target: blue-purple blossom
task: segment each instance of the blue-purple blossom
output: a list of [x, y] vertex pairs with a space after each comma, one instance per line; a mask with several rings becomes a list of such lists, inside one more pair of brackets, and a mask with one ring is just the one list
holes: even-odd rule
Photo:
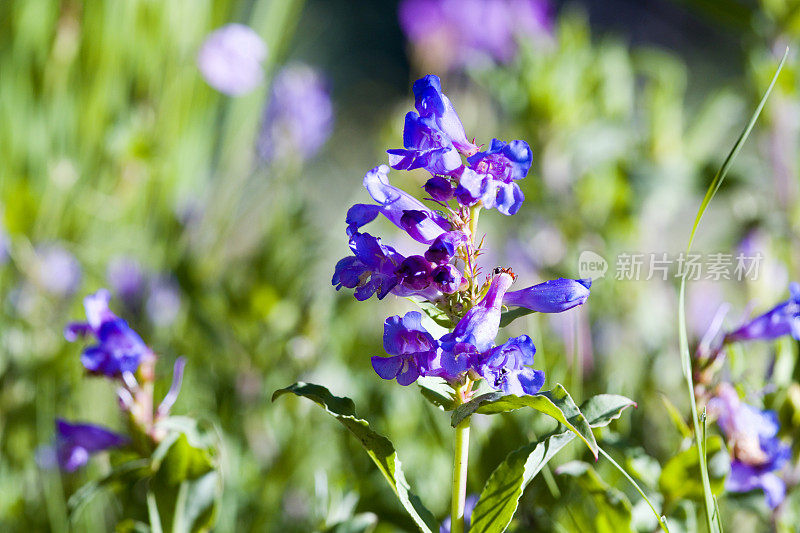
[[718, 386], [717, 395], [708, 402], [708, 411], [712, 416], [716, 416], [718, 425], [725, 435], [731, 454], [731, 471], [726, 481], [726, 489], [732, 492], [746, 492], [757, 489], [764, 490], [767, 503], [771, 508], [777, 507], [784, 499], [786, 490], [785, 483], [777, 474], [790, 458], [791, 448], [781, 443], [777, 436], [779, 425], [776, 413], [772, 411], [763, 411], [741, 401], [735, 389], [726, 382]]
[[332, 133], [334, 118], [333, 108], [327, 81], [321, 74], [309, 66], [301, 64], [293, 64], [285, 67], [275, 76], [272, 86], [269, 103], [265, 109], [263, 120], [257, 143], [259, 154], [263, 160], [268, 160], [298, 154], [303, 159], [309, 159], [315, 155]]
[[800, 283], [790, 283], [790, 298], [763, 314], [747, 322], [735, 330], [727, 334], [724, 339], [726, 343], [751, 340], [772, 340], [785, 335], [791, 335], [796, 339], [800, 340]]
[[82, 279], [82, 273], [80, 264], [73, 254], [58, 244], [49, 244], [37, 248], [38, 268], [36, 272], [39, 284], [48, 292], [57, 296], [66, 297], [78, 290]]
[[394, 224], [405, 231], [414, 239], [425, 244], [430, 244], [440, 235], [450, 229], [450, 224], [442, 214], [429, 208], [412, 196], [399, 188], [390, 185], [388, 177], [389, 168], [385, 165], [380, 165], [366, 173], [363, 183], [369, 194], [379, 204], [356, 204], [349, 209], [346, 218], [349, 234], [353, 233], [376, 218], [379, 213], [383, 215]]
[[478, 150], [477, 146], [468, 140], [462, 123], [450, 100], [442, 91], [440, 77], [433, 75], [427, 75], [414, 82], [412, 89], [415, 99], [415, 105], [420, 117], [431, 118], [442, 133], [447, 136], [458, 151], [468, 156], [475, 154]]
[[470, 168], [465, 168], [460, 176], [459, 185], [455, 192], [456, 197], [461, 205], [472, 205], [480, 201], [488, 209], [494, 208], [506, 215], [513, 215], [518, 211], [524, 200], [524, 195], [515, 180], [523, 179], [529, 171], [532, 161], [532, 151], [525, 141], [517, 140], [507, 143], [493, 138], [489, 149], [478, 153], [468, 158]]
[[385, 351], [393, 356], [389, 357], [372, 357], [371, 361], [374, 369], [380, 377], [387, 380], [396, 379], [400, 385], [406, 386], [416, 381], [418, 377], [425, 374], [426, 369], [436, 353], [437, 342], [421, 324], [422, 314], [413, 310], [402, 317], [394, 316], [385, 320], [383, 341]]
[[462, 159], [452, 141], [444, 132], [440, 130], [432, 117], [422, 117], [412, 111], [406, 114], [403, 136], [404, 149], [393, 149], [387, 150], [390, 166], [395, 169], [402, 170], [411, 170], [422, 168], [434, 174], [453, 174], [463, 165]]
[[84, 349], [81, 354], [81, 362], [90, 373], [116, 378], [127, 372], [135, 373], [143, 358], [151, 356], [152, 352], [137, 334], [128, 325], [126, 321], [116, 316], [108, 307], [110, 296], [108, 290], [102, 289], [84, 299], [87, 322], [69, 324], [64, 331], [65, 338], [71, 342], [80, 337], [91, 335], [99, 342]]
[[76, 470], [87, 463], [92, 454], [112, 448], [124, 446], [129, 441], [125, 437], [98, 426], [87, 424], [74, 424], [58, 418], [56, 424], [56, 458], [59, 465], [62, 469], [71, 472]]
[[254, 90], [264, 80], [264, 72], [261, 64], [267, 56], [267, 48], [260, 36], [249, 27], [241, 24], [233, 23], [224, 26], [209, 34], [198, 53], [197, 64], [200, 71], [207, 83], [217, 90], [230, 96], [241, 96]]
[[399, 20], [402, 29], [417, 51], [427, 62], [444, 69], [469, 66], [473, 67], [488, 60], [503, 63], [511, 61], [517, 53], [519, 39], [548, 37], [552, 30], [553, 10], [550, 0], [404, 0], [399, 6]]
[[530, 337], [526, 335], [512, 338], [502, 345], [492, 349], [483, 358], [477, 371], [489, 384], [493, 389], [520, 396], [527, 394], [534, 394], [540, 390], [544, 383], [544, 372], [530, 368], [534, 361], [535, 347]]
[[350, 237], [350, 247], [354, 255], [342, 259], [337, 263], [331, 283], [339, 290], [343, 287], [355, 289], [355, 298], [360, 301], [365, 300], [376, 294], [379, 299], [383, 299], [401, 280], [395, 272], [405, 258], [390, 246], [383, 245], [379, 239], [367, 233], [356, 233]]
[[559, 278], [554, 280], [550, 280], [521, 290], [506, 292], [503, 301], [504, 305], [522, 307], [544, 313], [559, 313], [573, 308], [586, 302], [590, 293], [591, 279], [573, 279]]

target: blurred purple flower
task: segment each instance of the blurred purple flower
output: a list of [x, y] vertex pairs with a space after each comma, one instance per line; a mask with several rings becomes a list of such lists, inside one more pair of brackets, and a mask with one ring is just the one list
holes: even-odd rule
[[6, 232], [0, 227], [0, 266], [4, 265], [8, 261], [9, 257], [10, 240]]
[[289, 154], [299, 153], [302, 159], [309, 159], [315, 155], [332, 133], [334, 116], [327, 80], [318, 72], [309, 66], [301, 64], [295, 64], [284, 67], [275, 77], [272, 86], [269, 103], [265, 110], [257, 147], [260, 157], [265, 160], [271, 160]]
[[776, 474], [790, 458], [791, 449], [780, 442], [777, 436], [779, 426], [776, 413], [772, 411], [762, 411], [741, 401], [735, 389], [729, 383], [722, 383], [718, 388], [716, 396], [708, 402], [708, 413], [717, 417], [717, 423], [726, 437], [731, 454], [731, 472], [726, 481], [726, 489], [732, 492], [746, 492], [756, 489], [763, 489], [768, 505], [773, 509], [783, 501], [786, 489], [785, 482]]
[[127, 257], [117, 257], [110, 262], [108, 266], [106, 278], [114, 294], [120, 298], [128, 308], [137, 309], [142, 301], [145, 283], [145, 277], [140, 264], [137, 260]]
[[553, 22], [552, 6], [549, 0], [404, 0], [399, 6], [399, 17], [401, 28], [420, 53], [437, 60], [443, 68], [463, 67], [488, 58], [500, 63], [507, 63], [515, 57], [517, 50], [517, 39], [537, 37], [551, 34]]
[[149, 318], [152, 323], [157, 326], [168, 326], [173, 323], [177, 317], [181, 307], [181, 296], [179, 288], [176, 282], [169, 278], [159, 278], [152, 282], [147, 299], [146, 306], [146, 311]]
[[129, 439], [101, 427], [89, 424], [73, 424], [57, 418], [56, 425], [56, 458], [59, 466], [66, 471], [73, 472], [87, 463], [90, 456], [95, 453], [112, 448], [124, 446]]
[[790, 334], [796, 339], [800, 340], [800, 283], [790, 283], [790, 298], [786, 301], [779, 304], [765, 313], [747, 322], [725, 336], [724, 342], [728, 343], [733, 342], [751, 340], [770, 340]]
[[99, 343], [85, 348], [81, 355], [81, 362], [89, 372], [113, 378], [119, 377], [126, 372], [135, 373], [141, 361], [152, 353], [136, 332], [129, 327], [126, 321], [116, 316], [108, 307], [110, 296], [108, 290], [102, 289], [84, 299], [87, 322], [71, 323], [64, 330], [65, 338], [71, 342], [83, 336], [93, 335]]
[[49, 244], [37, 248], [38, 263], [36, 275], [39, 283], [46, 291], [52, 294], [63, 297], [71, 295], [79, 288], [82, 277], [81, 267], [77, 259], [68, 251], [59, 244]]
[[241, 24], [233, 23], [222, 27], [209, 34], [202, 46], [197, 57], [198, 68], [208, 84], [220, 92], [232, 96], [239, 96], [250, 92], [263, 82], [264, 74], [261, 64], [267, 56], [267, 48], [260, 36], [249, 27]]

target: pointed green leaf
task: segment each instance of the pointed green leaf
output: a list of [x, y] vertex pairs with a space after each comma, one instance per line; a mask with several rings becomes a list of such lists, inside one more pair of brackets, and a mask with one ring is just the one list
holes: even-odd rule
[[480, 414], [493, 414], [502, 413], [527, 407], [532, 408], [550, 416], [578, 435], [588, 446], [596, 459], [598, 455], [598, 448], [589, 424], [568, 393], [561, 385], [557, 384], [552, 390], [532, 395], [518, 396], [495, 392], [484, 394], [458, 407], [453, 413], [451, 419], [451, 424], [454, 428], [465, 418], [476, 412]]
[[389, 439], [371, 429], [368, 422], [356, 416], [354, 404], [350, 398], [333, 396], [327, 388], [318, 385], [299, 382], [273, 393], [272, 400], [289, 393], [310, 399], [322, 407], [329, 414], [335, 418], [357, 437], [368, 454], [382, 473], [404, 507], [421, 531], [431, 533], [438, 530], [438, 526], [432, 513], [425, 507], [417, 496], [410, 491], [410, 487], [404, 476], [397, 453]]
[[437, 407], [445, 411], [451, 411], [455, 408], [455, 404], [451, 394], [453, 389], [439, 378], [421, 377], [416, 381], [424, 398]]
[[[576, 437], [572, 431], [554, 432], [538, 441], [532, 442], [510, 453], [502, 463], [496, 468], [487, 481], [472, 515], [470, 533], [499, 533], [506, 530], [512, 519], [523, 491], [536, 475], [554, 455]], [[631, 400], [622, 396], [605, 394], [593, 397], [583, 404], [580, 409], [586, 417], [591, 427], [603, 427], [619, 417], [623, 410], [636, 404]]]

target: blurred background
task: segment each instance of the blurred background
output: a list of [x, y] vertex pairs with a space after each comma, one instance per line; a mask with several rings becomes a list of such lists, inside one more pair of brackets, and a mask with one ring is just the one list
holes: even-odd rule
[[[758, 276], [690, 282], [687, 309], [690, 335], [696, 342], [722, 302], [731, 302], [730, 324], [785, 299], [800, 265], [798, 190], [800, 3], [793, 0], [713, 0], [513, 1], [483, 1], [205, 0], [0, 0], [0, 528], [4, 531], [111, 531], [122, 518], [110, 488], [76, 511], [69, 499], [83, 483], [109, 470], [103, 455], [73, 475], [38, 467], [35, 451], [52, 440], [56, 415], [120, 427], [112, 384], [83, 376], [78, 347], [63, 340], [63, 325], [83, 316], [82, 297], [106, 286], [114, 295], [112, 306], [158, 352], [160, 395], [168, 389], [174, 358], [187, 356], [186, 380], [174, 412], [193, 416], [216, 428], [224, 486], [216, 531], [359, 531], [355, 518], [382, 532], [414, 530], [359, 444], [311, 403], [288, 398], [272, 405], [271, 392], [298, 380], [317, 382], [354, 399], [361, 415], [394, 440], [413, 487], [439, 518], [447, 513], [452, 449], [448, 416], [434, 409], [415, 391], [377, 378], [368, 357], [380, 354], [383, 318], [412, 309], [412, 303], [392, 297], [360, 303], [330, 285], [334, 262], [348, 254], [344, 217], [349, 205], [369, 199], [361, 186], [362, 176], [402, 143], [403, 114], [412, 109], [411, 81], [427, 73], [438, 73], [471, 138], [525, 139], [533, 149], [535, 164], [521, 185], [527, 200], [513, 220], [489, 211], [481, 220], [488, 244], [484, 267], [512, 266], [525, 286], [558, 276], [578, 277], [578, 257], [587, 249], [608, 260], [609, 268], [584, 307], [559, 315], [532, 315], [514, 323], [507, 335], [531, 334], [548, 386], [563, 382], [578, 402], [603, 391], [635, 398], [639, 406], [602, 434], [605, 444], [648, 488], [658, 492], [677, 530], [695, 530], [698, 505], [658, 482], [662, 465], [679, 450], [684, 438], [668, 407], [687, 413], [677, 346], [677, 279], [615, 279], [618, 255], [683, 252], [701, 197], [764, 91], [787, 45], [790, 58], [758, 125], [703, 222], [695, 248], [705, 253], [762, 253]], [[550, 473], [527, 489], [513, 527], [517, 531], [592, 531], [598, 505], [568, 476]], [[794, 340], [733, 353], [725, 374], [747, 394], [777, 409], [784, 400], [773, 392], [798, 380]], [[544, 417], [516, 413], [474, 420], [470, 492], [479, 492], [491, 469], [510, 451], [553, 427]], [[217, 78], [236, 65], [215, 63], [201, 54], [210, 33], [230, 23], [246, 24], [262, 38], [265, 51], [242, 66], [250, 70], [230, 87]], [[760, 493], [722, 499], [724, 522], [733, 531], [761, 531], [796, 522], [799, 502], [770, 518]], [[632, 530], [652, 531], [656, 523], [618, 474], [599, 463], [596, 467], [629, 504]], [[419, 193], [426, 175], [393, 172], [394, 184]], [[555, 463], [586, 457], [577, 445], [559, 455]], [[798, 434], [797, 416], [784, 423], [784, 432]], [[382, 228], [385, 243], [397, 244], [388, 224]]]

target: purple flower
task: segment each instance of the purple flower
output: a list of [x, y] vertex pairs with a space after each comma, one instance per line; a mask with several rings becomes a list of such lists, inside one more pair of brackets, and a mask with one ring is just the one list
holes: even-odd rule
[[128, 307], [134, 309], [138, 308], [143, 296], [145, 281], [145, 277], [140, 264], [134, 259], [126, 257], [117, 257], [109, 263], [107, 270], [106, 278], [114, 294], [120, 298]]
[[782, 444], [777, 436], [779, 426], [776, 413], [772, 411], [762, 411], [741, 401], [735, 389], [730, 384], [724, 383], [718, 387], [717, 395], [708, 402], [708, 412], [717, 418], [717, 423], [726, 437], [731, 454], [731, 472], [726, 481], [726, 489], [732, 492], [747, 492], [758, 488], [764, 491], [768, 505], [773, 508], [780, 504], [785, 495], [785, 482], [776, 474], [790, 458], [791, 451], [789, 447]]
[[124, 446], [129, 441], [125, 437], [98, 426], [87, 424], [73, 424], [57, 418], [56, 425], [56, 458], [60, 467], [66, 471], [73, 472], [87, 463], [90, 456], [95, 453], [112, 448]]
[[406, 386], [416, 381], [419, 376], [423, 375], [431, 359], [435, 357], [437, 342], [421, 325], [421, 313], [413, 311], [402, 317], [394, 316], [386, 319], [384, 327], [384, 349], [393, 357], [372, 357], [371, 361], [374, 369], [380, 377], [387, 380], [396, 379], [400, 385]]
[[248, 26], [234, 23], [222, 27], [209, 34], [198, 53], [197, 63], [201, 73], [209, 85], [221, 92], [230, 96], [240, 96], [250, 92], [263, 82], [264, 74], [261, 64], [267, 56], [267, 48], [260, 36]]
[[432, 118], [438, 129], [447, 136], [458, 151], [467, 155], [473, 155], [478, 151], [478, 147], [472, 143], [468, 141], [463, 125], [451, 102], [441, 89], [441, 83], [439, 77], [434, 75], [427, 75], [414, 82], [412, 88], [415, 98], [415, 105], [420, 117]]
[[309, 159], [315, 155], [332, 133], [334, 114], [327, 81], [315, 70], [308, 65], [294, 64], [285, 67], [278, 73], [273, 81], [269, 103], [265, 110], [257, 145], [260, 156], [265, 160], [271, 160], [282, 155], [299, 154], [302, 159]]
[[351, 207], [346, 216], [348, 231], [351, 235], [363, 226], [376, 218], [379, 213], [383, 215], [398, 227], [404, 230], [414, 239], [425, 244], [430, 244], [440, 235], [450, 229], [450, 224], [442, 214], [427, 207], [418, 200], [404, 191], [391, 185], [388, 178], [389, 168], [385, 165], [381, 165], [366, 173], [363, 183], [369, 194], [379, 204], [357, 204]]
[[544, 313], [559, 313], [585, 303], [590, 293], [591, 279], [579, 279], [577, 280], [561, 278], [551, 280], [520, 290], [507, 292], [504, 297], [503, 304], [509, 306], [518, 306]]
[[517, 50], [517, 39], [548, 36], [552, 30], [552, 8], [549, 0], [405, 0], [400, 4], [399, 13], [400, 25], [407, 37], [427, 60], [437, 60], [439, 68], [451, 68], [469, 66], [487, 58], [500, 63], [507, 63], [515, 57]]
[[440, 341], [441, 351], [437, 363], [434, 367], [433, 374], [448, 381], [459, 379], [460, 375], [464, 372], [479, 365], [482, 354], [494, 347], [494, 341], [499, 329], [503, 296], [513, 282], [512, 276], [506, 272], [494, 277], [485, 296], [460, 319], [453, 331], [441, 337]]
[[493, 389], [520, 396], [528, 394], [536, 394], [544, 384], [544, 372], [527, 367], [534, 363], [535, 347], [530, 337], [525, 335], [512, 338], [502, 345], [492, 349], [485, 356], [477, 372], [490, 384]]
[[65, 297], [74, 293], [80, 286], [82, 275], [80, 264], [76, 258], [62, 246], [55, 244], [43, 246], [37, 249], [38, 262], [37, 279], [41, 286], [48, 292], [56, 296]]
[[135, 373], [142, 359], [152, 353], [136, 332], [131, 329], [124, 320], [113, 314], [108, 307], [110, 295], [107, 290], [101, 289], [94, 294], [87, 296], [84, 300], [87, 322], [69, 324], [65, 329], [64, 335], [69, 342], [75, 341], [79, 336], [93, 335], [99, 343], [85, 348], [81, 355], [81, 362], [89, 372], [115, 378], [126, 372]]
[[458, 268], [449, 263], [440, 265], [433, 270], [431, 274], [431, 279], [435, 287], [441, 292], [445, 294], [452, 294], [458, 291], [465, 279]]
[[404, 149], [388, 149], [390, 167], [400, 170], [426, 169], [433, 174], [452, 174], [462, 167], [463, 162], [451, 139], [442, 131], [438, 127], [434, 118], [430, 117], [422, 117], [413, 111], [406, 114], [403, 138]]
[[464, 205], [472, 205], [481, 201], [486, 208], [495, 208], [503, 214], [512, 215], [518, 211], [524, 200], [524, 195], [519, 187], [514, 181], [524, 178], [529, 170], [532, 162], [532, 153], [529, 146], [525, 141], [517, 140], [506, 143], [494, 138], [489, 149], [467, 158], [471, 168], [463, 169], [455, 195], [459, 202]]
[[749, 321], [725, 336], [725, 343], [750, 340], [771, 340], [789, 334], [800, 341], [800, 284], [791, 282], [790, 287], [791, 295], [789, 299], [761, 315]]
[[350, 237], [350, 247], [354, 255], [342, 259], [337, 263], [332, 281], [338, 291], [343, 287], [355, 289], [355, 298], [360, 301], [366, 300], [374, 294], [381, 300], [401, 281], [396, 271], [399, 266], [405, 258], [391, 247], [381, 244], [380, 239], [366, 233], [362, 234], [357, 232]]
[[447, 263], [453, 258], [458, 248], [463, 245], [467, 244], [468, 238], [466, 234], [461, 231], [451, 231], [442, 234], [437, 237], [425, 253], [425, 258], [434, 263]]

